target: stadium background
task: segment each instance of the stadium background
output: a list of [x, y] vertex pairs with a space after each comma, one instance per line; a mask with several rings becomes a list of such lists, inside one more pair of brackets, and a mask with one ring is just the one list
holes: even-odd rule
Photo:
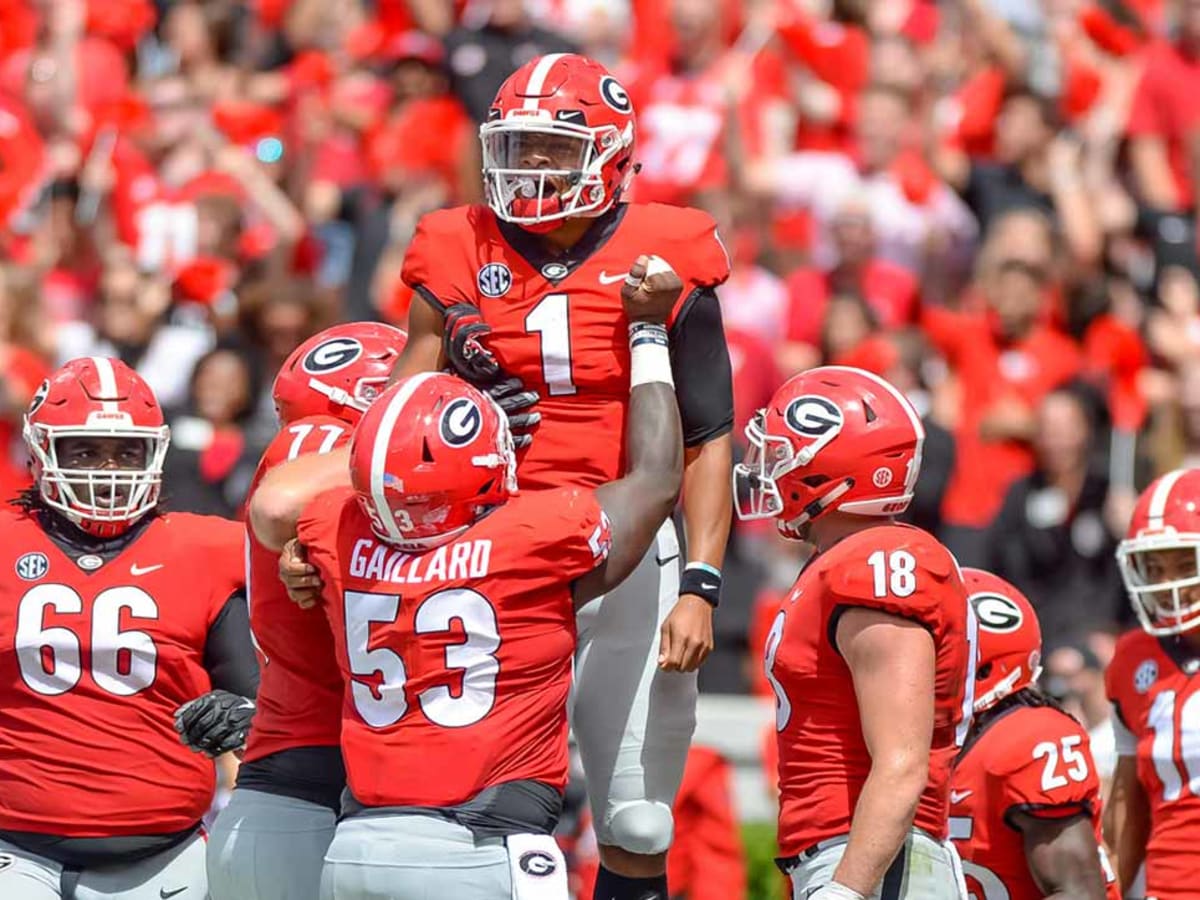
[[[423, 211], [480, 198], [475, 128], [502, 78], [536, 53], [576, 48], [608, 64], [626, 84], [640, 114], [634, 199], [703, 206], [718, 218], [735, 270], [720, 294], [735, 375], [737, 429], [789, 374], [820, 362], [855, 364], [887, 376], [916, 402], [930, 430], [914, 520], [938, 533], [966, 564], [985, 566], [1019, 585], [1038, 606], [1046, 630], [1049, 685], [1092, 730], [1101, 768], [1113, 764], [1100, 674], [1129, 615], [1112, 555], [1138, 489], [1157, 473], [1200, 460], [1200, 315], [1193, 188], [1200, 160], [1200, 2], [1195, 0], [425, 0], [0, 0], [0, 490], [9, 497], [25, 483], [20, 414], [49, 368], [76, 355], [115, 354], [138, 368], [167, 408], [174, 435], [165, 479], [172, 508], [238, 517], [253, 464], [275, 428], [269, 390], [276, 367], [303, 338], [335, 320], [377, 318], [403, 324], [411, 296], [397, 278], [406, 243]], [[712, 747], [694, 813], [717, 837], [684, 850], [675, 866], [742, 879], [740, 864], [720, 841], [729, 807], [743, 821], [751, 897], [769, 896], [780, 884], [771, 871], [770, 700], [757, 660], [769, 607], [791, 583], [801, 558], [766, 529], [737, 527], [731, 540], [715, 653], [703, 669], [699, 746]], [[741, 893], [700, 877], [674, 881], [693, 900]]]

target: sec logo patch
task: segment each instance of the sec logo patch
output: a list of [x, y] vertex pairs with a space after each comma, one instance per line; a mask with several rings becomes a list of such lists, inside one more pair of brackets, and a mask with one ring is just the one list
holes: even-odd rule
[[16, 574], [24, 580], [31, 581], [40, 579], [47, 573], [49, 565], [47, 556], [40, 552], [31, 552], [23, 555], [16, 561], [15, 568]]
[[504, 296], [512, 286], [512, 277], [510, 269], [502, 263], [491, 263], [482, 267], [477, 274], [477, 285], [480, 292], [487, 297], [496, 298]]
[[1133, 680], [1135, 690], [1140, 694], [1144, 694], [1149, 691], [1157, 680], [1158, 676], [1158, 666], [1155, 660], [1151, 659], [1147, 659], [1140, 664], [1135, 672]]

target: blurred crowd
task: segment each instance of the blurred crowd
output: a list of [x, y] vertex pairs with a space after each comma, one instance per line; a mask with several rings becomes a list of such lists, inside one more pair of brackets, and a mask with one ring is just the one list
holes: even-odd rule
[[[1012, 581], [1037, 603], [1064, 695], [1086, 705], [1077, 671], [1101, 670], [1129, 613], [1112, 556], [1138, 490], [1155, 474], [1200, 460], [1200, 295], [1194, 189], [1200, 181], [1200, 0], [172, 0], [0, 0], [0, 489], [9, 496], [25, 482], [20, 415], [49, 367], [81, 354], [117, 355], [140, 371], [168, 409], [173, 432], [166, 481], [172, 507], [237, 517], [255, 461], [276, 427], [269, 389], [278, 365], [302, 339], [335, 320], [377, 318], [403, 325], [412, 293], [399, 280], [400, 262], [417, 219], [429, 209], [480, 199], [477, 129], [497, 86], [517, 66], [541, 52], [575, 49], [601, 60], [621, 77], [638, 111], [638, 173], [631, 200], [701, 206], [718, 218], [735, 270], [720, 294], [735, 373], [737, 429], [788, 375], [817, 363], [852, 364], [886, 376], [917, 402], [929, 430], [914, 520], [938, 534], [966, 565], [983, 566]], [[701, 674], [706, 691], [756, 691], [762, 613], [792, 581], [801, 557], [766, 530], [738, 527], [733, 538], [715, 653]]]

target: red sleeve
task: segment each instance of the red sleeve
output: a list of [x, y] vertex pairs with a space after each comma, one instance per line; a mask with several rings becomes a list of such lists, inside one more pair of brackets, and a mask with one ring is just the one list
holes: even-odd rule
[[1146, 136], [1165, 136], [1167, 130], [1161, 116], [1160, 101], [1158, 86], [1159, 80], [1159, 65], [1160, 55], [1157, 47], [1149, 52], [1144, 69], [1135, 90], [1126, 127], [1126, 133], [1131, 137]]
[[1099, 783], [1087, 735], [1068, 715], [1050, 707], [1019, 712], [1020, 719], [1009, 723], [1010, 736], [1004, 751], [1001, 782], [1005, 817], [1020, 812], [1043, 818], [1058, 818], [1092, 813], [1099, 807]]
[[475, 282], [477, 274], [466, 249], [476, 244], [472, 223], [472, 211], [478, 208], [459, 208], [434, 211], [422, 217], [406, 252], [400, 277], [408, 286], [445, 306], [460, 302], [477, 302]]
[[955, 562], [948, 550], [925, 532], [912, 528], [884, 526], [865, 531], [846, 539], [834, 549], [840, 550], [835, 558], [830, 558], [822, 571], [823, 581], [833, 607], [844, 606], [873, 608], [898, 617], [916, 621], [937, 633], [945, 623], [945, 609], [948, 602], [961, 594], [961, 604], [966, 605], [965, 592]]
[[210, 580], [210, 608], [208, 612], [208, 623], [212, 623], [222, 611], [230, 596], [246, 590], [245, 526], [241, 523], [215, 516], [194, 516], [186, 514], [189, 540], [194, 542], [193, 552], [200, 553], [204, 561], [203, 570]]
[[920, 310], [919, 319], [920, 327], [936, 350], [947, 358], [948, 363], [954, 364], [960, 347], [966, 334], [963, 327], [967, 320], [963, 314], [929, 305], [923, 305]]

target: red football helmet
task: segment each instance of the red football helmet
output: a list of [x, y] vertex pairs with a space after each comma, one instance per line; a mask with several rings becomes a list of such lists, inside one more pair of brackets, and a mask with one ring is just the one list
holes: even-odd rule
[[851, 367], [825, 366], [797, 374], [776, 391], [768, 407], [758, 411], [744, 429], [749, 444], [744, 460], [733, 468], [736, 512], [741, 519], [776, 518], [780, 534], [790, 539], [801, 537], [800, 527], [829, 509], [865, 516], [889, 516], [903, 512], [910, 503], [920, 467], [924, 428], [916, 411], [902, 393], [877, 375]]
[[516, 492], [516, 460], [507, 418], [494, 401], [461, 379], [445, 373], [421, 373], [394, 384], [364, 413], [351, 441], [351, 481], [378, 537], [403, 550], [422, 552], [452, 540]]
[[394, 364], [407, 341], [407, 332], [389, 325], [370, 322], [356, 322], [333, 326], [309, 338], [292, 352], [279, 371], [273, 384], [273, 395], [278, 416], [282, 425], [313, 415], [332, 415], [353, 425], [384, 389]]
[[1040, 675], [1042, 636], [1036, 612], [1026, 597], [1007, 581], [987, 571], [971, 568], [962, 568], [962, 575], [978, 624], [978, 655], [976, 669], [974, 712], [978, 713], [990, 708], [1003, 699], [1035, 683]]
[[1144, 630], [1155, 636], [1179, 634], [1200, 625], [1200, 469], [1179, 469], [1162, 476], [1151, 484], [1138, 498], [1126, 537], [1118, 546], [1117, 559], [1133, 608]]
[[628, 185], [634, 173], [635, 124], [632, 104], [625, 89], [605, 67], [588, 58], [577, 54], [555, 53], [534, 58], [515, 72], [500, 87], [480, 132], [485, 189], [490, 207], [499, 218], [538, 233], [553, 230], [556, 222], [569, 217], [598, 216], [611, 208]]
[[[69, 361], [46, 380], [36, 392], [25, 416], [23, 436], [32, 460], [33, 476], [44, 503], [87, 532], [104, 537], [122, 533], [157, 504], [161, 488], [162, 470], [169, 441], [169, 430], [155, 396], [143, 379], [122, 361], [105, 357], [86, 357]], [[144, 463], [135, 469], [119, 465], [119, 461], [98, 459], [97, 467], [64, 467], [60, 462], [60, 440], [73, 438], [103, 438], [145, 442]]]

